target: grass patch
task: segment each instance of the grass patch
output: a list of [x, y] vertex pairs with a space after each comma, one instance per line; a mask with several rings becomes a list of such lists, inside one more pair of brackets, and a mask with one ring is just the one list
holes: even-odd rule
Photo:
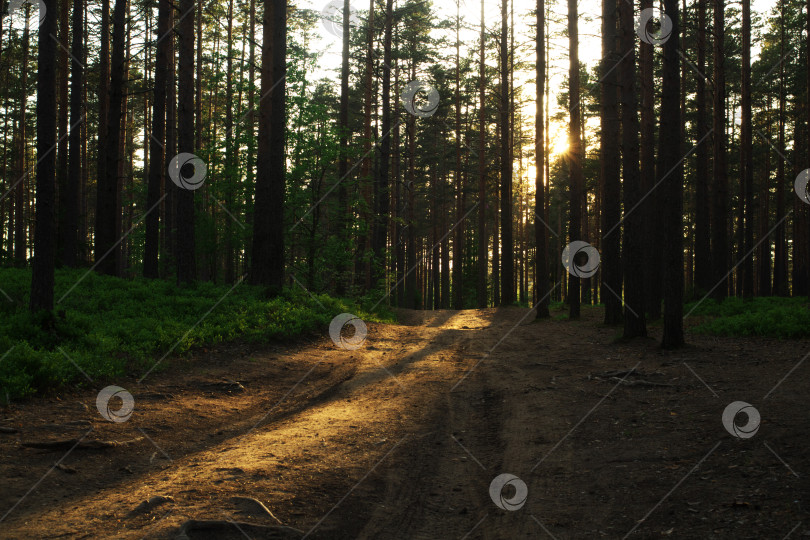
[[[180, 355], [194, 348], [237, 340], [264, 342], [291, 339], [315, 331], [325, 331], [334, 316], [343, 312], [353, 313], [366, 321], [391, 322], [394, 318], [390, 311], [371, 313], [366, 310], [379, 299], [379, 295], [352, 302], [316, 294], [317, 301], [299, 288], [287, 290], [281, 297], [267, 299], [262, 288], [242, 283], [236, 287], [203, 283], [179, 288], [172, 282], [141, 279], [127, 280], [90, 273], [57, 307], [53, 324], [44, 324], [43, 315], [30, 315], [28, 306], [31, 271], [26, 269], [0, 269], [0, 313], [0, 403], [70, 384], [86, 382], [77, 366], [95, 380], [126, 376], [141, 377], [163, 354]], [[86, 270], [59, 270], [56, 274], [56, 301], [85, 274]]]
[[[701, 303], [690, 315], [686, 322], [693, 318], [699, 318], [699, 323], [690, 329], [695, 333], [728, 336], [754, 336], [783, 338], [785, 339], [810, 337], [810, 308], [808, 308], [808, 299], [803, 297], [793, 298], [764, 297], [747, 300], [736, 298], [729, 298], [719, 303], [714, 300], [707, 300]], [[685, 305], [685, 313], [689, 313], [697, 303], [692, 303]]]

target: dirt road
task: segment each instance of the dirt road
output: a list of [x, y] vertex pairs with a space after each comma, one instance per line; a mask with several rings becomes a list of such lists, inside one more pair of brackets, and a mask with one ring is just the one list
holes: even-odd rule
[[[238, 346], [199, 354], [145, 380], [95, 381], [91, 389], [44, 397], [0, 411], [0, 538], [9, 538], [529, 538], [799, 538], [810, 536], [810, 458], [805, 450], [808, 428], [807, 406], [810, 341], [747, 340], [690, 336], [690, 346], [677, 352], [661, 352], [654, 337], [625, 344], [615, 342], [616, 330], [600, 326], [598, 310], [586, 310], [583, 320], [534, 322], [525, 309], [400, 312], [401, 325], [370, 324], [364, 345], [355, 351], [338, 348], [327, 336], [312, 343], [260, 349]], [[95, 407], [98, 391], [108, 384], [119, 384], [134, 395], [134, 414], [125, 422], [107, 422]], [[721, 419], [725, 408], [736, 400], [750, 404], [762, 416], [757, 433], [727, 431]]]

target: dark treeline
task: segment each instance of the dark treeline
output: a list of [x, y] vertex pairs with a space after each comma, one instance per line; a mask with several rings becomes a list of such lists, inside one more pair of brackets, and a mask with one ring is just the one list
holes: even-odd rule
[[[481, 2], [479, 15], [457, 1], [454, 16], [441, 18], [432, 3], [421, 0], [332, 1], [321, 13], [279, 1], [44, 0], [44, 14], [28, 3], [7, 5], [0, 27], [0, 195], [0, 263], [32, 267], [31, 310], [55, 309], [54, 268], [79, 266], [119, 277], [235, 283], [244, 277], [275, 295], [288, 286], [423, 309], [537, 305], [537, 317], [548, 317], [550, 301], [565, 301], [576, 318], [582, 304], [605, 304], [605, 323], [624, 326], [625, 337], [645, 336], [647, 322], [664, 318], [664, 347], [683, 344], [683, 301], [734, 296], [807, 296], [810, 279], [810, 207], [802, 172], [810, 161], [808, 3], [778, 0], [768, 13], [751, 13], [750, 0], [664, 0], [662, 14], [652, 2], [604, 1], [601, 12], [601, 61], [592, 67], [581, 63], [578, 4], [538, 0], [534, 13], [518, 14], [508, 0]], [[342, 41], [342, 59], [323, 58], [318, 35]], [[567, 150], [552, 154], [552, 126], [567, 126]], [[568, 63], [562, 90], [548, 83], [561, 57]], [[325, 79], [317, 64], [334, 70]]]

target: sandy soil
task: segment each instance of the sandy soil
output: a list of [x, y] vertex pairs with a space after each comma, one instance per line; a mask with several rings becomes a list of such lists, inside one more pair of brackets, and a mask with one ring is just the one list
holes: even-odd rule
[[[257, 349], [237, 344], [175, 362], [171, 369], [145, 379], [96, 382], [91, 389], [43, 397], [0, 410], [0, 538], [560, 538], [800, 538], [810, 536], [810, 457], [805, 450], [808, 430], [808, 378], [810, 342], [690, 336], [690, 347], [674, 352], [660, 351], [654, 338], [619, 344], [615, 329], [602, 327], [598, 310], [586, 310], [583, 320], [534, 322], [526, 309], [400, 312], [401, 325], [370, 324], [364, 347], [353, 351], [339, 348], [327, 337], [311, 343]], [[118, 384], [133, 393], [136, 408], [129, 421], [113, 424], [96, 411], [97, 392], [108, 384]], [[733, 401], [750, 402], [761, 414], [760, 431], [745, 440], [724, 429], [722, 411]], [[518, 477], [492, 498], [489, 484], [504, 472]], [[519, 496], [526, 485], [525, 505], [517, 509], [500, 509]]]

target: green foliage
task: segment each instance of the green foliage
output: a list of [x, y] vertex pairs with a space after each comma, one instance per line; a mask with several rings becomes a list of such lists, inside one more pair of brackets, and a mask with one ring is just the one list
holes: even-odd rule
[[[768, 297], [749, 300], [738, 298], [729, 298], [721, 303], [711, 300], [704, 301], [690, 314], [690, 318], [703, 317], [702, 322], [691, 329], [696, 333], [729, 336], [764, 336], [782, 338], [806, 338], [810, 332], [810, 309], [807, 298], [789, 298]], [[685, 305], [685, 313], [689, 313], [695, 303]]]
[[[373, 315], [355, 304], [320, 295], [313, 298], [299, 288], [287, 290], [281, 297], [267, 300], [261, 288], [242, 283], [234, 287], [202, 282], [192, 287], [178, 288], [171, 282], [141, 279], [130, 281], [89, 273], [57, 307], [57, 316], [51, 324], [43, 324], [42, 317], [50, 314], [31, 315], [27, 310], [31, 271], [18, 269], [0, 269], [0, 286], [12, 298], [13, 302], [0, 295], [0, 403], [71, 383], [81, 383], [86, 380], [76, 366], [95, 380], [124, 376], [142, 376], [163, 354], [178, 355], [195, 348], [236, 340], [259, 342], [290, 339], [306, 333], [325, 329], [334, 316], [342, 312], [351, 312], [367, 321], [392, 320], [392, 314]], [[62, 297], [84, 274], [85, 270], [61, 270], [56, 273], [56, 299]]]

